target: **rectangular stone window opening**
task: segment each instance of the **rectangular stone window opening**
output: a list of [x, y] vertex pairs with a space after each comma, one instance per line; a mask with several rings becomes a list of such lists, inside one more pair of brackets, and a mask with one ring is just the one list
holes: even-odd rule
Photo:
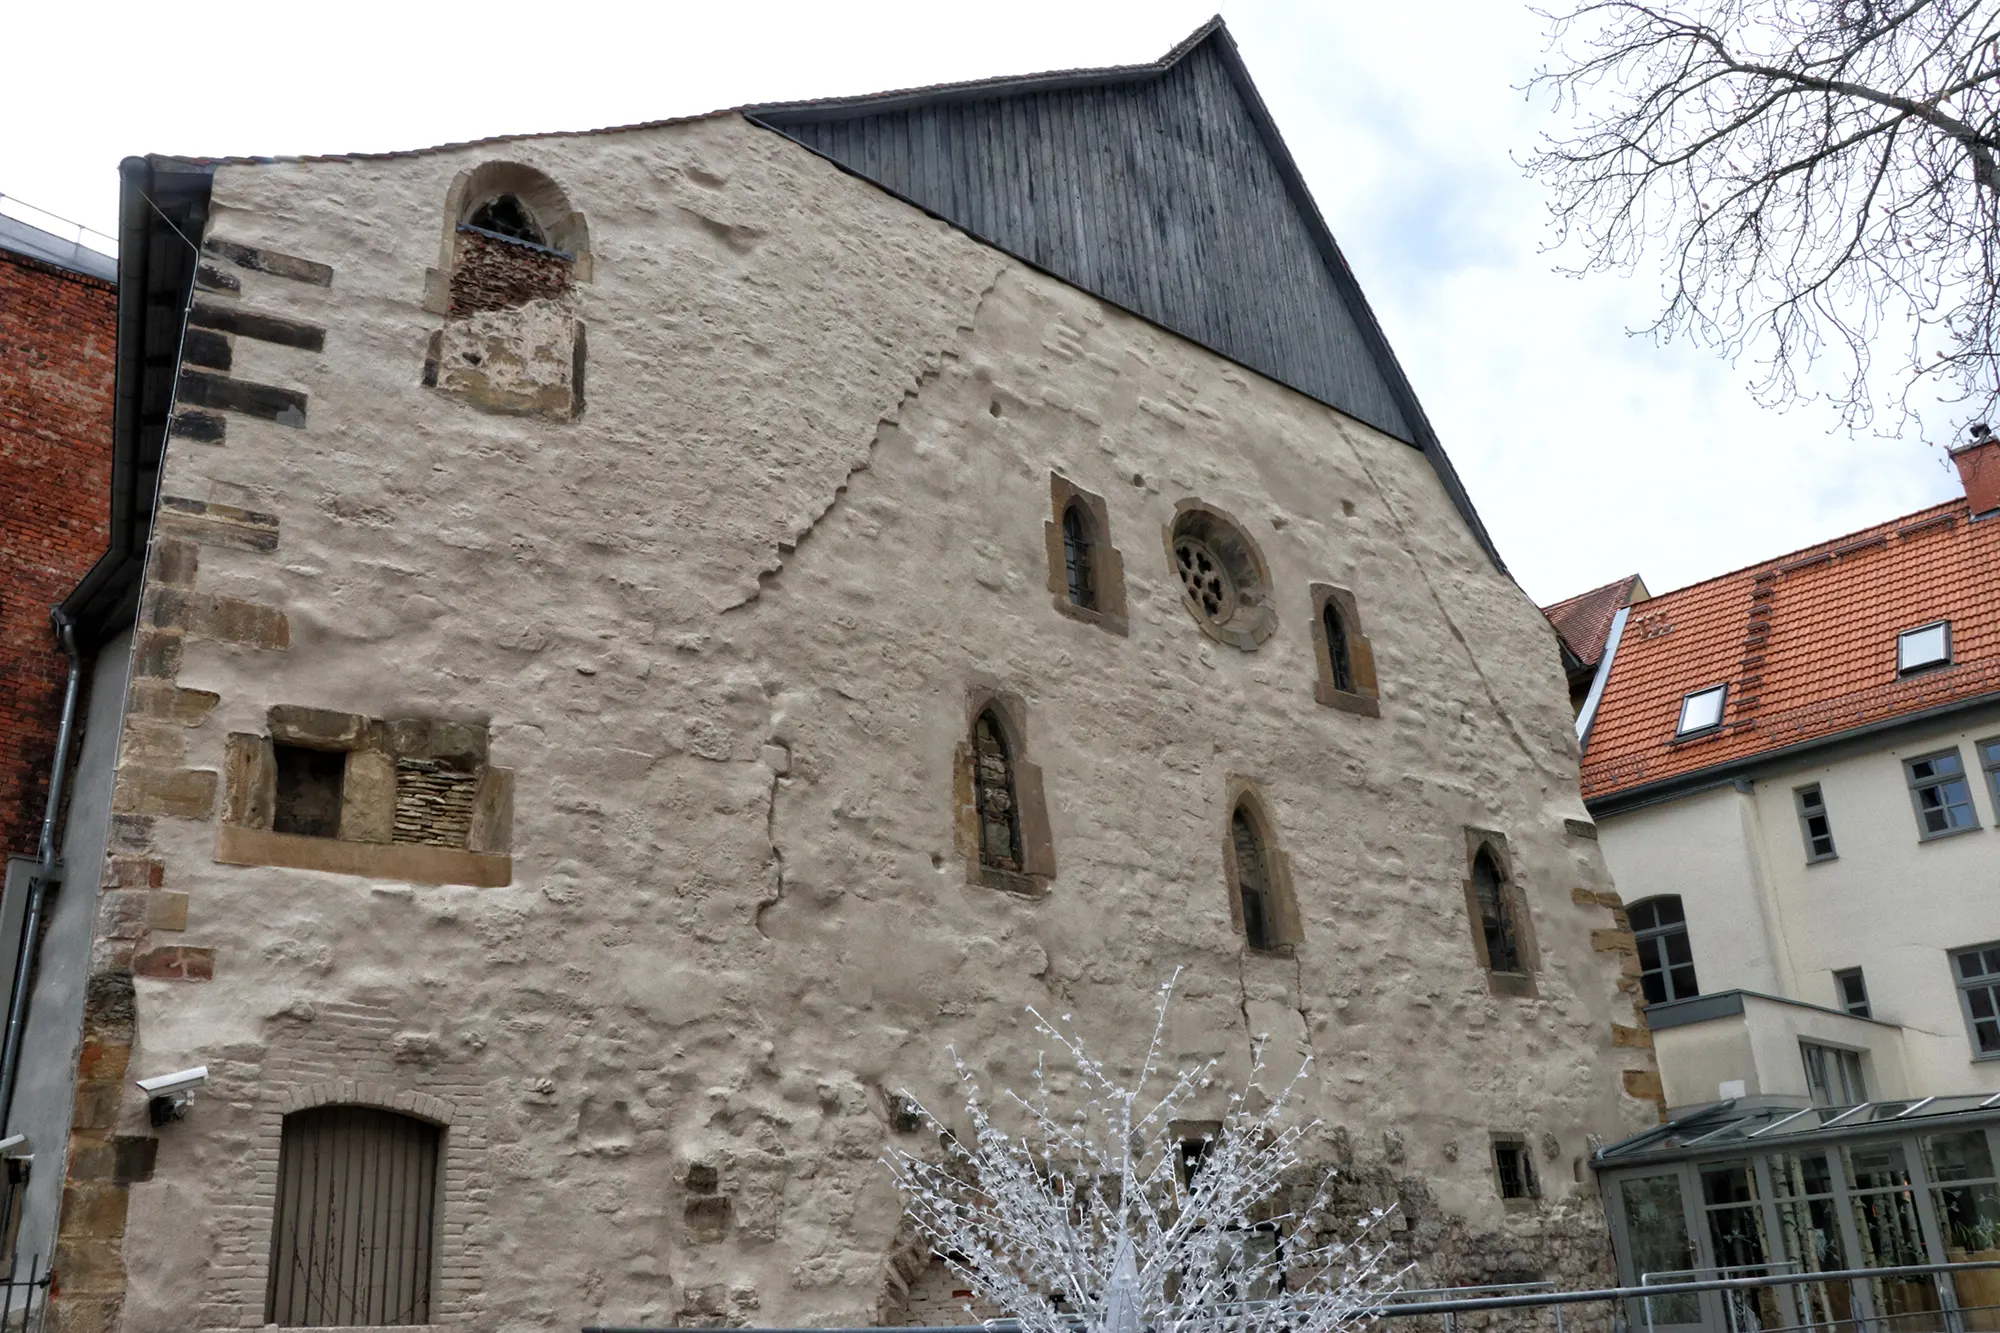
[[1314, 612], [1312, 626], [1317, 673], [1313, 692], [1318, 703], [1347, 712], [1370, 717], [1379, 717], [1379, 689], [1372, 644], [1363, 632], [1357, 601], [1351, 591], [1322, 582], [1309, 585]]
[[346, 760], [345, 753], [282, 744], [274, 746], [275, 784], [272, 829], [277, 832], [325, 839], [339, 836]]
[[1978, 825], [1961, 756], [1955, 749], [1905, 761], [1905, 770], [1919, 827], [1920, 840], [1929, 840], [1976, 829]]
[[1536, 1199], [1541, 1195], [1530, 1149], [1525, 1138], [1495, 1135], [1492, 1141], [1493, 1159], [1501, 1198], [1511, 1201]]
[[1122, 555], [1112, 544], [1108, 508], [1102, 497], [1084, 490], [1060, 474], [1050, 472], [1051, 517], [1045, 524], [1049, 589], [1055, 609], [1067, 617], [1098, 626], [1118, 635], [1127, 635], [1129, 623]]
[[1863, 972], [1860, 967], [1836, 970], [1833, 974], [1838, 998], [1842, 1011], [1856, 1017], [1871, 1018], [1872, 1014]]
[[417, 718], [388, 720], [282, 704], [267, 711], [267, 735], [236, 733], [227, 738], [224, 811], [217, 837], [217, 860], [226, 864], [283, 866], [421, 883], [501, 885], [511, 882], [513, 772], [488, 764], [485, 725]]
[[1806, 850], [1806, 860], [1808, 864], [1836, 859], [1837, 855], [1830, 827], [1830, 819], [1821, 789], [1816, 783], [1795, 790], [1795, 798]]

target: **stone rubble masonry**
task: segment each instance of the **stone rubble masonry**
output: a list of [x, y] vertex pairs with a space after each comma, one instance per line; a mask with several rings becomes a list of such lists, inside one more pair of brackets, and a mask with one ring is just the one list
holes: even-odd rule
[[0, 694], [0, 852], [28, 855], [36, 851], [68, 666], [48, 616], [103, 552], [107, 543], [116, 298], [114, 284], [0, 250], [0, 497], [4, 497], [4, 519], [0, 519], [0, 680], [6, 683]]
[[[1622, 922], [1597, 843], [1564, 831], [1581, 814], [1572, 713], [1539, 611], [1481, 555], [1422, 454], [994, 251], [738, 116], [607, 134], [541, 137], [390, 157], [219, 165], [206, 250], [244, 309], [326, 330], [324, 353], [232, 334], [230, 377], [310, 392], [302, 426], [227, 410], [227, 445], [170, 440], [135, 680], [88, 1034], [111, 1031], [146, 1069], [208, 1063], [212, 1081], [187, 1118], [153, 1138], [129, 1084], [85, 1081], [70, 1184], [116, 1158], [116, 1134], [158, 1142], [149, 1177], [65, 1220], [65, 1328], [217, 1330], [261, 1323], [283, 1114], [310, 1103], [369, 1100], [445, 1124], [437, 1321], [478, 1333], [605, 1324], [899, 1322], [932, 1298], [881, 1165], [898, 1096], [955, 1107], [954, 1047], [990, 1086], [1020, 1086], [1041, 1047], [1023, 1009], [1073, 1015], [1092, 1050], [1117, 1059], [1145, 1046], [1158, 985], [1180, 970], [1166, 1053], [1240, 1084], [1259, 1033], [1283, 1075], [1304, 1057], [1313, 1165], [1337, 1169], [1341, 1216], [1392, 1205], [1394, 1242], [1419, 1283], [1606, 1280], [1611, 1258], [1587, 1153], [1656, 1120], [1624, 953], [1591, 937]], [[423, 717], [421, 758], [487, 772], [463, 848], [287, 836], [245, 825], [220, 773], [249, 772], [281, 706], [299, 728]], [[451, 320], [431, 289], [455, 185], [498, 163], [586, 218], [596, 263], [560, 300]], [[440, 325], [523, 319], [558, 346], [560, 319], [587, 320], [598, 352], [587, 413], [507, 412], [421, 381]], [[1232, 647], [1194, 623], [1160, 543], [1183, 501], [1233, 516], [1268, 566], [1269, 636]], [[966, 847], [973, 710], [992, 699], [1018, 703], [1016, 771], [1040, 774], [1047, 843], [1021, 832], [1030, 874], [990, 887]], [[1125, 636], [1050, 605], [1051, 471], [1096, 498], [1124, 557]], [[1289, 954], [1250, 953], [1231, 926], [1225, 860], [1233, 783], [1253, 784], [1299, 905]], [[1489, 993], [1466, 916], [1467, 827], [1499, 832], [1540, 959], [1532, 998]], [[1316, 703], [1311, 585], [1352, 591], [1375, 653], [1379, 717]], [[1512, 1209], [1497, 1196], [1493, 1134], [1536, 1145], [1544, 1198]], [[201, 637], [205, 625], [275, 626], [220, 599], [283, 615], [288, 648]], [[485, 881], [432, 882], [438, 857], [508, 870]]]

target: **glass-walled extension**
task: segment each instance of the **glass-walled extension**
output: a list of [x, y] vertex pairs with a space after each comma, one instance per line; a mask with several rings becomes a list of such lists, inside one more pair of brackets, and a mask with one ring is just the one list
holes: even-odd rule
[[[2000, 1097], [1967, 1096], [1829, 1107], [1757, 1106], [1722, 1102], [1605, 1149], [1595, 1157], [1624, 1284], [1643, 1285], [1700, 1278], [1815, 1273], [2000, 1259]], [[2000, 1268], [1984, 1271], [1777, 1286], [1741, 1293], [1685, 1294], [1634, 1301], [1626, 1314], [1631, 1328], [1659, 1333], [1768, 1333], [1782, 1329], [1880, 1333], [2000, 1333]]]

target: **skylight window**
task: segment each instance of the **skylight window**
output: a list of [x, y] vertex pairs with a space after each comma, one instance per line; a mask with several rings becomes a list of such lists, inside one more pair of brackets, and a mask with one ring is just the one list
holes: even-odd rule
[[1949, 621], [1941, 621], [1901, 633], [1898, 637], [1898, 674], [1908, 674], [1947, 664], [1951, 661], [1950, 626]]
[[1727, 689], [1727, 685], [1718, 685], [1687, 694], [1683, 698], [1676, 735], [1683, 737], [1713, 730], [1720, 726]]

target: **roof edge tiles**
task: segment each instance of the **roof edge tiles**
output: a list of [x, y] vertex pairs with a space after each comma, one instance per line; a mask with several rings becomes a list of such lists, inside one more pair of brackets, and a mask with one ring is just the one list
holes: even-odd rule
[[[1881, 738], [1903, 727], [1932, 723], [2000, 701], [2000, 526], [1967, 522], [1967, 501], [1957, 498], [1658, 595], [1634, 608], [1585, 753], [1581, 778], [1586, 805], [1597, 816], [1683, 796], [1810, 755]], [[1939, 619], [1952, 622], [1953, 661], [1922, 673], [1900, 671], [1895, 651], [1898, 633]], [[1688, 691], [1719, 684], [1731, 687], [1723, 725], [1698, 737], [1676, 736], [1672, 706]]]

